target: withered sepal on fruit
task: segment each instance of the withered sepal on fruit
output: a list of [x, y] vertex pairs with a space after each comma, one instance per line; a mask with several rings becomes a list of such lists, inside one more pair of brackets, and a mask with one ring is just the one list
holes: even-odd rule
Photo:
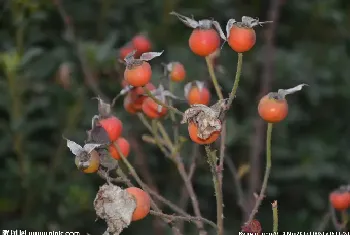
[[193, 122], [197, 125], [198, 131], [197, 136], [202, 139], [206, 139], [210, 137], [213, 132], [221, 131], [222, 127], [222, 123], [220, 119], [221, 114], [227, 109], [226, 100], [219, 100], [217, 103], [209, 107], [205, 105], [199, 104], [195, 104], [185, 111], [181, 124]]
[[99, 189], [95, 198], [94, 203], [94, 208], [98, 217], [102, 219], [106, 222], [108, 227], [106, 232], [114, 235], [118, 235], [126, 228], [130, 225], [133, 213], [136, 207], [136, 203], [132, 196], [129, 195], [126, 191], [119, 187], [114, 185], [104, 184]]

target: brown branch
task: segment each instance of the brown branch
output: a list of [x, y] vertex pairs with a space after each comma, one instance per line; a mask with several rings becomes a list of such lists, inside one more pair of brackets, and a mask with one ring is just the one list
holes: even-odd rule
[[[202, 217], [201, 214], [198, 199], [193, 187], [193, 185], [185, 169], [184, 164], [180, 156], [178, 154], [177, 157], [177, 168], [181, 177], [183, 180], [186, 188], [189, 194], [192, 204], [193, 209], [196, 216], [197, 217]], [[206, 235], [207, 233], [204, 229], [204, 227], [202, 221], [197, 221], [196, 223], [201, 235]]]
[[146, 162], [146, 157], [144, 153], [141, 149], [137, 141], [135, 136], [132, 134], [129, 140], [130, 140], [130, 145], [134, 152], [136, 157], [135, 161], [135, 165], [139, 167], [138, 168], [146, 183], [151, 189], [157, 192], [158, 192], [158, 189], [156, 185], [155, 181], [152, 176], [148, 167], [147, 160]]
[[242, 188], [241, 182], [239, 177], [238, 172], [231, 158], [227, 158], [226, 156], [225, 161], [225, 162], [227, 166], [233, 177], [233, 182], [234, 182], [238, 200], [237, 199], [237, 203], [240, 207], [244, 216], [246, 213], [247, 215], [248, 211], [246, 207], [246, 203], [244, 195], [244, 192]]
[[[165, 214], [151, 210], [150, 213], [151, 214], [155, 216], [159, 216], [160, 217], [169, 219], [171, 221], [181, 220], [190, 222], [203, 221], [203, 218], [201, 217], [183, 216], [171, 215]], [[215, 223], [211, 222], [209, 223], [213, 228], [217, 229], [217, 227]]]
[[[274, 40], [279, 17], [280, 12], [280, 8], [282, 4], [282, 0], [270, 0], [270, 7], [268, 13], [268, 20], [275, 22], [266, 28], [264, 33], [265, 47], [265, 59], [262, 66], [263, 66], [262, 81], [259, 93], [257, 99], [259, 99], [268, 92], [272, 80], [274, 75], [273, 70], [275, 51]], [[251, 139], [251, 150], [250, 161], [251, 167], [249, 179], [248, 194], [246, 197], [250, 202], [248, 206], [252, 209], [255, 199], [251, 196], [257, 191], [260, 184], [261, 178], [260, 180], [261, 170], [260, 168], [261, 164], [261, 160], [260, 156], [262, 152], [263, 148], [264, 130], [264, 123], [259, 117], [254, 121], [254, 125], [255, 133]], [[245, 220], [248, 216], [248, 214], [245, 214]]]
[[223, 128], [221, 132], [220, 139], [220, 151], [219, 160], [219, 164], [217, 172], [219, 179], [219, 183], [222, 191], [222, 180], [223, 176], [224, 160], [225, 154], [226, 140], [227, 130], [226, 125], [226, 121], [224, 120], [223, 124]]
[[[191, 182], [196, 169], [196, 162], [199, 152], [199, 145], [195, 144], [193, 144], [193, 150], [191, 156], [192, 156], [191, 161], [191, 163], [188, 170], [188, 177]], [[189, 198], [189, 194], [188, 194], [186, 186], [184, 185], [181, 191], [181, 194], [180, 199], [178, 203], [180, 208], [184, 209], [187, 207]], [[179, 221], [178, 226], [179, 230], [182, 231], [183, 231], [183, 227], [184, 225], [183, 221]]]

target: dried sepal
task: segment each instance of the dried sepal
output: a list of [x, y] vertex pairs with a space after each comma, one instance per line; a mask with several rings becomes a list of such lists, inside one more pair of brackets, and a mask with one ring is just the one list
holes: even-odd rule
[[184, 87], [184, 95], [187, 100], [190, 91], [193, 85], [192, 82], [187, 83]]
[[201, 81], [196, 80], [195, 83], [197, 87], [200, 92], [203, 90], [205, 83]]
[[206, 139], [209, 138], [212, 133], [217, 131], [221, 131], [222, 125], [221, 127], [221, 122], [218, 118], [215, 111], [213, 111], [210, 107], [200, 104], [194, 104], [196, 105], [191, 105], [191, 107], [184, 112], [183, 118], [181, 122], [182, 124], [187, 123], [189, 123], [194, 122], [198, 129], [197, 136], [202, 139]]
[[88, 143], [83, 146], [85, 147], [82, 147], [78, 144], [62, 136], [67, 142], [67, 146], [70, 150], [75, 156], [76, 161], [78, 169], [83, 170], [89, 167], [90, 165], [91, 155], [90, 155], [93, 150], [101, 146], [101, 144]]
[[83, 154], [84, 150], [85, 149], [78, 144], [73, 141], [72, 141], [68, 139], [63, 136], [61, 137], [67, 141], [67, 146], [70, 150], [75, 156], [79, 156]]
[[174, 65], [176, 62], [171, 62], [167, 64], [165, 64], [166, 71], [169, 73], [172, 72]]
[[166, 96], [167, 97], [174, 99], [180, 99], [181, 101], [181, 98], [176, 96], [173, 94], [168, 90], [166, 90], [162, 84], [160, 84], [157, 89], [156, 89], [150, 92], [154, 95], [154, 96], [158, 98], [163, 102], [167, 101], [166, 100]]
[[113, 107], [114, 107], [115, 103], [116, 103], [117, 99], [126, 94], [133, 89], [134, 89], [134, 86], [130, 85], [128, 85], [122, 89], [117, 96], [114, 97], [110, 106]]
[[185, 85], [184, 88], [184, 95], [187, 100], [188, 98], [188, 96], [190, 91], [194, 86], [198, 88], [200, 92], [201, 91], [202, 91], [205, 85], [205, 83], [201, 81], [196, 80], [191, 82], [190, 82]]
[[134, 60], [134, 57], [137, 51], [138, 50], [134, 50], [132, 51], [128, 54], [125, 56], [124, 60], [127, 64]]
[[227, 39], [228, 39], [230, 35], [230, 31], [233, 26], [237, 21], [234, 19], [229, 19], [226, 26], [226, 35]]
[[227, 39], [220, 25], [217, 21], [212, 21], [212, 24], [216, 29], [219, 33], [220, 36], [225, 42]]
[[67, 146], [70, 150], [75, 156], [79, 156], [83, 154], [85, 152], [89, 154], [92, 153], [90, 152], [96, 148], [101, 146], [101, 144], [92, 143], [88, 143], [84, 145], [84, 147], [81, 146], [73, 141], [70, 140], [64, 137], [63, 137], [67, 142]]
[[93, 143], [97, 144], [106, 145], [110, 143], [110, 140], [108, 134], [105, 129], [101, 126], [97, 126], [97, 125], [92, 128], [92, 129], [87, 131], [87, 138], [86, 143]]
[[149, 61], [155, 58], [161, 56], [164, 51], [164, 50], [160, 52], [148, 52], [144, 53], [140, 56], [140, 60], [145, 61]]
[[259, 26], [263, 26], [261, 25], [268, 23], [272, 23], [272, 21], [259, 22], [259, 18], [254, 18], [247, 16], [243, 16], [242, 19], [242, 23], [244, 26], [252, 28], [259, 25]]
[[111, 116], [111, 104], [109, 104], [105, 102], [98, 96], [99, 97], [94, 97], [91, 99], [97, 99], [98, 101], [98, 107], [99, 117], [102, 118], [107, 118]]
[[226, 36], [228, 39], [230, 35], [230, 31], [233, 26], [236, 25], [239, 27], [248, 28], [253, 28], [257, 26], [261, 26], [264, 24], [268, 23], [272, 23], [274, 21], [270, 21], [260, 22], [258, 18], [254, 18], [247, 16], [243, 16], [241, 20], [241, 22], [239, 22], [234, 19], [229, 19], [226, 25]]
[[108, 234], [119, 235], [123, 230], [129, 226], [132, 220], [132, 216], [134, 211], [136, 207], [136, 202], [134, 198], [126, 191], [119, 187], [111, 184], [103, 184], [99, 189], [95, 198], [94, 203], [94, 208], [98, 217], [102, 219], [106, 222], [108, 227], [107, 232]]
[[89, 154], [95, 149], [101, 146], [103, 144], [86, 143], [88, 144], [85, 144], [83, 148], [84, 148], [85, 151]]
[[195, 28], [199, 27], [199, 22], [195, 20], [172, 11], [171, 13], [170, 11], [170, 15], [178, 16], [176, 17], [181, 21], [187, 26], [195, 29]]
[[132, 85], [128, 85], [126, 86], [120, 91], [119, 95], [121, 95], [121, 96], [126, 94], [134, 88]]
[[92, 130], [95, 126], [97, 126], [98, 123], [100, 118], [99, 115], [94, 115], [91, 122], [91, 126]]
[[100, 156], [100, 165], [107, 169], [107, 173], [118, 168], [118, 161], [110, 156], [108, 149], [104, 148], [100, 149], [98, 149], [98, 152]]
[[219, 100], [216, 104], [210, 107], [202, 104], [197, 104], [191, 105], [191, 107], [184, 112], [183, 117], [181, 124], [189, 123], [193, 122], [198, 128], [197, 136], [202, 139], [208, 139], [214, 132], [221, 131], [222, 127], [222, 123], [220, 119], [220, 116], [223, 111], [227, 110], [226, 100]]
[[126, 65], [127, 69], [132, 69], [135, 67], [142, 65], [143, 62], [145, 61], [149, 61], [155, 58], [155, 57], [159, 57], [164, 51], [164, 50], [160, 52], [147, 52], [142, 54], [139, 59], [135, 59], [134, 56], [136, 52], [136, 50], [134, 50], [126, 56], [124, 60]]
[[279, 89], [277, 93], [282, 97], [284, 98], [287, 95], [292, 94], [298, 91], [303, 90], [301, 89], [305, 86], [309, 86], [306, 84], [302, 84], [298, 85], [292, 88], [286, 89]]
[[226, 41], [226, 38], [224, 33], [222, 29], [221, 28], [220, 24], [216, 21], [212, 19], [204, 19], [197, 21], [188, 17], [182, 15], [172, 11], [170, 14], [173, 15], [177, 16], [179, 20], [183, 22], [185, 25], [194, 29], [198, 28], [203, 29], [209, 29], [213, 28], [217, 30], [221, 38]]

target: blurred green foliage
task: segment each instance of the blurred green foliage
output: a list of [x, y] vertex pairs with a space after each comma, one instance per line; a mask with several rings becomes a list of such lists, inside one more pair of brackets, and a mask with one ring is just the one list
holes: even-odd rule
[[[84, 75], [75, 45], [70, 42], [71, 35], [65, 33], [64, 24], [55, 6], [51, 1], [37, 0], [2, 0], [0, 38], [1, 58], [0, 97], [0, 177], [3, 186], [0, 192], [0, 228], [23, 228], [41, 231], [54, 229], [100, 234], [105, 230], [105, 225], [101, 220], [94, 223], [95, 217], [92, 204], [98, 187], [104, 182], [96, 175], [86, 175], [77, 171], [71, 154], [65, 145], [62, 134], [79, 143], [83, 142], [92, 117], [97, 111], [97, 103]], [[322, 222], [323, 215], [328, 211], [328, 193], [339, 185], [348, 183], [350, 158], [350, 130], [349, 126], [350, 112], [347, 108], [350, 100], [350, 4], [347, 0], [308, 1], [284, 0], [276, 32], [276, 49], [272, 90], [292, 87], [303, 82], [311, 85], [298, 94], [289, 97], [290, 113], [285, 121], [276, 125], [273, 134], [273, 166], [267, 196], [257, 216], [266, 232], [272, 230], [272, 214], [270, 202], [275, 199], [279, 202], [280, 231], [314, 231]], [[229, 18], [239, 19], [244, 15], [257, 16], [262, 20], [266, 19], [270, 1], [249, 0], [245, 1], [211, 0], [153, 0], [149, 1], [135, 0], [122, 1], [102, 0], [68, 0], [62, 2], [75, 29], [77, 46], [81, 51], [101, 90], [111, 99], [120, 91], [121, 71], [115, 69], [117, 62], [117, 50], [139, 32], [148, 32], [155, 51], [166, 50], [162, 56], [152, 61], [154, 75], [153, 82], [158, 85], [162, 70], [160, 63], [177, 60], [183, 63], [187, 70], [187, 80], [209, 80], [205, 60], [195, 55], [189, 50], [187, 41], [191, 30], [167, 13], [173, 10], [188, 16], [192, 14], [198, 19], [214, 17], [223, 27]], [[249, 156], [252, 150], [251, 139], [255, 132], [253, 122], [258, 118], [257, 111], [258, 94], [261, 84], [262, 62], [266, 59], [263, 37], [264, 28], [257, 28], [257, 45], [244, 56], [242, 80], [228, 120], [227, 158], [232, 158], [237, 165], [249, 164]], [[179, 188], [182, 182], [175, 168], [156, 147], [142, 143], [141, 134], [148, 133], [138, 119], [125, 112], [120, 98], [114, 112], [123, 122], [124, 127], [123, 134], [127, 139], [138, 142], [139, 154], [132, 148], [130, 160], [135, 163], [136, 169], [148, 168], [161, 193], [176, 203], [179, 199]], [[210, 173], [202, 150], [194, 180], [195, 188], [198, 194], [203, 216], [215, 221], [216, 214], [215, 201]], [[236, 203], [236, 191], [230, 172], [225, 168], [224, 174], [225, 226], [228, 234], [239, 231], [242, 219], [240, 210]], [[233, 85], [237, 56], [226, 44], [219, 60], [226, 72], [216, 74], [226, 95]], [[154, 234], [150, 216], [145, 220], [133, 223], [123, 234]], [[70, 74], [70, 85], [65, 89], [59, 81], [65, 68]], [[192, 146], [187, 141], [182, 155], [186, 164], [190, 158]], [[183, 83], [175, 85], [175, 95], [183, 96]], [[187, 234], [195, 234], [193, 225], [186, 224]], [[146, 157], [145, 162], [138, 165], [140, 152]], [[181, 126], [181, 135], [187, 138], [186, 127]], [[167, 129], [172, 132], [171, 122], [166, 120]], [[187, 104], [181, 103], [178, 109], [185, 110]], [[248, 182], [246, 175], [243, 182], [245, 189]], [[335, 231], [330, 223], [325, 229]], [[213, 102], [217, 99], [212, 88]], [[262, 162], [264, 167], [264, 154], [261, 154]], [[187, 210], [193, 214], [190, 204]]]

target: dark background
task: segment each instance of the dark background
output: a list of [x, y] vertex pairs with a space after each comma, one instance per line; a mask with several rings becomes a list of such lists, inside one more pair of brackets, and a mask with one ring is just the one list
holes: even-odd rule
[[[297, 93], [288, 97], [290, 112], [286, 120], [276, 125], [273, 132], [272, 171], [266, 198], [257, 216], [266, 232], [272, 230], [271, 202], [276, 199], [279, 205], [280, 231], [314, 231], [323, 226], [326, 230], [334, 231], [332, 224], [328, 222], [328, 195], [331, 190], [348, 183], [350, 156], [349, 104], [350, 100], [350, 5], [347, 0], [281, 1], [238, 0], [234, 1], [224, 0], [132, 0], [124, 1], [102, 0], [74, 0], [62, 2], [75, 29], [76, 37], [74, 45], [64, 35], [64, 23], [52, 1], [9, 0], [1, 2], [0, 46], [1, 50], [0, 105], [0, 227], [9, 229], [22, 228], [44, 231], [53, 229], [94, 234], [100, 234], [106, 229], [102, 221], [94, 223], [95, 215], [92, 204], [96, 193], [103, 180], [94, 174], [83, 174], [76, 169], [73, 156], [65, 145], [62, 134], [79, 143], [83, 143], [85, 132], [90, 126], [92, 116], [97, 112], [97, 101], [91, 99], [100, 90], [111, 99], [120, 91], [121, 72], [116, 70], [117, 49], [139, 32], [148, 32], [155, 51], [165, 50], [164, 54], [151, 62], [153, 66], [153, 83], [158, 85], [161, 74], [160, 62], [179, 61], [186, 66], [188, 80], [209, 80], [204, 59], [193, 54], [188, 48], [188, 40], [191, 30], [167, 13], [173, 10], [188, 16], [192, 14], [198, 19], [214, 17], [224, 28], [229, 18], [240, 20], [244, 14], [264, 20], [274, 19], [276, 24], [257, 28], [257, 42], [255, 47], [244, 55], [242, 80], [227, 121], [228, 129], [226, 157], [232, 160], [242, 176], [246, 196], [259, 191], [264, 167], [264, 138], [266, 126], [257, 115], [257, 104], [260, 97], [268, 92], [305, 83], [311, 85]], [[133, 146], [129, 158], [143, 179], [158, 189], [163, 195], [177, 204], [183, 184], [176, 169], [154, 145], [142, 143], [141, 134], [149, 134], [137, 118], [125, 112], [122, 105], [123, 99], [119, 99], [114, 112], [124, 122], [123, 134]], [[216, 209], [211, 176], [202, 147], [193, 180], [199, 199], [203, 216], [215, 221]], [[230, 169], [225, 165], [224, 177], [225, 223], [226, 235], [238, 232], [244, 216], [237, 204], [236, 190]], [[216, 72], [224, 94], [228, 94], [233, 84], [236, 70], [237, 54], [226, 44], [223, 48], [219, 61], [225, 72]], [[133, 223], [123, 234], [155, 234], [151, 215], [144, 220]], [[68, 65], [71, 75], [67, 81], [71, 83], [65, 89], [58, 73], [61, 64]], [[190, 161], [193, 146], [189, 140], [185, 144], [182, 156], [187, 165]], [[74, 49], [77, 44], [82, 49], [81, 56], [93, 79], [83, 75], [81, 60]], [[183, 96], [184, 82], [176, 85], [175, 95]], [[194, 225], [186, 223], [187, 234], [196, 234]], [[187, 138], [186, 126], [181, 125], [181, 135]], [[216, 99], [215, 90], [211, 87], [213, 104]], [[186, 210], [193, 215], [192, 207], [189, 203]], [[178, 106], [183, 112], [187, 106], [183, 103]], [[171, 121], [165, 120], [167, 126], [171, 132]], [[160, 234], [170, 234], [166, 227]], [[165, 208], [164, 212], [173, 213]]]

